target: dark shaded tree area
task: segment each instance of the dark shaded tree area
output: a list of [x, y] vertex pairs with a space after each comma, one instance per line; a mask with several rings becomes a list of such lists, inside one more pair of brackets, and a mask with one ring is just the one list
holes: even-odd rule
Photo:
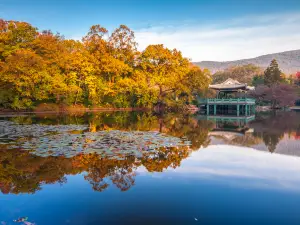
[[274, 58], [271, 62], [270, 66], [264, 71], [264, 75], [256, 76], [253, 79], [253, 83], [256, 87], [254, 91], [250, 92], [250, 96], [256, 98], [258, 104], [264, 105], [265, 104], [269, 104], [273, 109], [286, 107], [294, 105], [296, 101], [299, 96], [298, 89], [299, 89], [296, 85], [292, 84], [285, 79], [283, 74], [280, 70], [277, 62]]
[[264, 85], [260, 85], [256, 87], [255, 91], [251, 92], [250, 95], [256, 99], [258, 104], [270, 104], [273, 109], [287, 107], [293, 105], [297, 99], [297, 95], [296, 88], [290, 85], [282, 83], [278, 83], [280, 84], [274, 84], [270, 86]]

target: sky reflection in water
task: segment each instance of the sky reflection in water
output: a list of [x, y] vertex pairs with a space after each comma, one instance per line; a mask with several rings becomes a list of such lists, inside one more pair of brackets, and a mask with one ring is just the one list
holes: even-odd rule
[[[50, 115], [35, 117], [17, 117], [4, 119], [23, 124], [52, 124], [85, 126], [83, 134], [110, 130], [158, 132], [187, 141], [189, 145], [158, 147], [156, 151], [144, 152], [140, 155], [129, 154], [122, 157], [102, 156], [91, 154], [80, 154], [67, 158], [63, 156], [40, 156], [34, 152], [20, 148], [10, 149], [7, 144], [2, 144], [0, 150], [0, 220], [4, 224], [15, 224], [11, 220], [28, 215], [28, 221], [40, 224], [210, 224], [299, 224], [300, 218], [298, 211], [300, 204], [300, 140], [300, 113], [290, 112], [275, 115], [263, 114], [257, 115], [255, 120], [248, 123], [232, 121], [207, 121], [194, 116], [172, 115], [157, 117], [149, 113], [122, 113], [108, 114], [104, 113], [91, 115], [54, 117]], [[8, 136], [2, 136], [1, 141], [7, 140]], [[30, 137], [25, 137], [26, 141], [31, 141]], [[19, 143], [25, 141], [18, 137]]]

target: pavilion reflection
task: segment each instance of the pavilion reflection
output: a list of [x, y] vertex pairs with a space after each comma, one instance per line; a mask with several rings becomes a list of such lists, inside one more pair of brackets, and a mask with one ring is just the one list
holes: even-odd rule
[[275, 113], [259, 113], [255, 115], [244, 117], [246, 116], [206, 116], [200, 116], [199, 119], [214, 121], [214, 125], [208, 134], [212, 144], [227, 144], [240, 146], [251, 147], [260, 150], [284, 154], [300, 156], [299, 144], [300, 144], [297, 138], [300, 132], [300, 116], [295, 112], [279, 112]]
[[226, 144], [244, 146], [250, 146], [259, 143], [260, 139], [254, 137], [253, 135], [254, 129], [250, 128], [249, 123], [255, 119], [255, 115], [247, 116], [227, 116], [210, 116], [203, 118], [206, 120], [213, 121], [214, 125], [208, 134], [212, 144], [216, 143], [221, 144]]

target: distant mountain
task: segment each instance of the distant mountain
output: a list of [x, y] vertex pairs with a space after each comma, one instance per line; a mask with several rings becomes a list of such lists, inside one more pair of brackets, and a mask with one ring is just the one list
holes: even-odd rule
[[260, 56], [255, 58], [245, 59], [233, 61], [217, 62], [219, 61], [207, 61], [195, 62], [193, 63], [203, 68], [207, 68], [212, 72], [210, 73], [214, 73], [218, 71], [223, 70], [229, 67], [249, 64], [253, 64], [260, 67], [265, 68], [269, 65], [272, 59], [276, 59], [282, 72], [286, 73], [287, 74], [296, 73], [294, 72], [300, 71], [300, 50], [294, 50], [292, 51], [288, 51], [277, 53], [265, 55]]

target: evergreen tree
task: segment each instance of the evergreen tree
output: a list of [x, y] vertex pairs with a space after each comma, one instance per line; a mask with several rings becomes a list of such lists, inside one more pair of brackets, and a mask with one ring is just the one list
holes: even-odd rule
[[263, 85], [264, 83], [264, 77], [261, 75], [255, 75], [252, 80], [252, 85], [256, 87], [259, 85]]
[[270, 66], [264, 71], [264, 83], [269, 86], [273, 85], [274, 84], [279, 83], [283, 80], [281, 76], [282, 73], [279, 68], [277, 61], [274, 58], [271, 62]]

